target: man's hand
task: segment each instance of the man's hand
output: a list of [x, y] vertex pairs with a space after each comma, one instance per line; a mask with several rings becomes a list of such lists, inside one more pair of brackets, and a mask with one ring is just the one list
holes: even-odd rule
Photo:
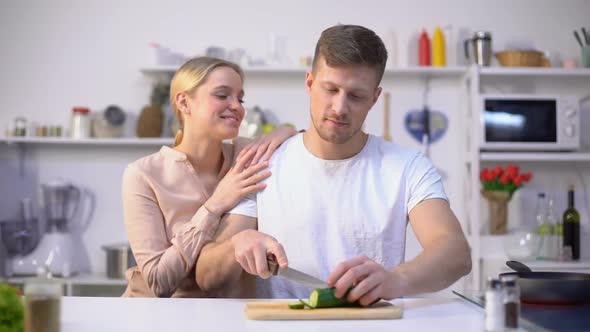
[[327, 282], [329, 287], [336, 287], [335, 296], [339, 298], [343, 297], [352, 286], [354, 288], [348, 293], [347, 300], [354, 303], [357, 299], [362, 306], [368, 306], [380, 299], [390, 300], [396, 297], [400, 294], [401, 280], [397, 277], [395, 272], [388, 270], [374, 261], [364, 256], [359, 256], [341, 263], [335, 268], [328, 278]]
[[240, 232], [234, 235], [231, 239], [234, 249], [235, 258], [245, 271], [251, 274], [260, 276], [265, 279], [269, 278], [271, 274], [268, 268], [267, 255], [274, 254], [280, 267], [287, 267], [288, 261], [283, 247], [276, 239], [269, 235], [251, 229]]

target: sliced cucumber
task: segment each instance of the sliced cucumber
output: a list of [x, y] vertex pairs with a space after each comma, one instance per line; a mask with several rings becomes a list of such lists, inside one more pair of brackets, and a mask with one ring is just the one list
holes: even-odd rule
[[309, 303], [306, 302], [300, 299], [299, 300], [302, 305], [304, 305], [304, 307], [308, 307], [308, 308], [312, 309], [314, 308], [310, 306]]
[[288, 306], [290, 309], [304, 309], [305, 306], [304, 303], [292, 303], [288, 304]]

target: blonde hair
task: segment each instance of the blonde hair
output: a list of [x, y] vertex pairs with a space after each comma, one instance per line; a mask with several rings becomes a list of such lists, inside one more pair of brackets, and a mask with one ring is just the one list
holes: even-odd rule
[[204, 83], [209, 75], [215, 68], [222, 67], [228, 67], [236, 71], [242, 80], [244, 80], [244, 75], [242, 70], [238, 65], [228, 61], [210, 57], [197, 57], [191, 59], [186, 62], [175, 72], [170, 85], [170, 101], [174, 112], [180, 125], [180, 127], [175, 136], [175, 141], [174, 146], [180, 145], [183, 137], [184, 123], [183, 117], [176, 103], [175, 96], [181, 92], [192, 94], [200, 85]]

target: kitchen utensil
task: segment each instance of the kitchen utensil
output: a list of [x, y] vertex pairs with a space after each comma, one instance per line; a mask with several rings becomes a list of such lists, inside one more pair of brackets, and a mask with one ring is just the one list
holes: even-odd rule
[[114, 138], [123, 136], [124, 127], [126, 116], [125, 112], [119, 107], [115, 105], [109, 105], [104, 111], [96, 113], [92, 120], [92, 133], [94, 137], [105, 138]]
[[47, 215], [47, 229], [51, 231], [54, 228], [61, 232], [67, 231], [70, 223], [75, 215], [77, 214], [81, 198], [81, 192], [79, 188], [61, 179], [55, 179], [57, 180], [50, 181], [41, 185], [45, 207]]
[[423, 125], [422, 146], [422, 152], [425, 156], [429, 157], [430, 132], [430, 112], [427, 106], [425, 105], [422, 112], [423, 112]]
[[489, 66], [491, 62], [492, 48], [492, 40], [491, 33], [486, 31], [479, 31], [475, 33], [471, 39], [465, 39], [464, 44], [465, 58], [470, 59], [469, 45], [473, 46], [472, 47], [473, 53], [472, 57], [475, 64], [479, 66]]
[[590, 45], [590, 35], [587, 33], [585, 28], [583, 27], [580, 29], [582, 30], [582, 34], [583, 34], [586, 45]]
[[240, 137], [254, 138], [262, 134], [262, 128], [265, 121], [264, 114], [262, 110], [259, 106], [255, 106], [252, 108], [247, 110], [243, 120], [240, 125], [239, 132]]
[[514, 261], [505, 263], [509, 267], [517, 272], [500, 273], [500, 277], [505, 276], [518, 276], [517, 282], [521, 290], [521, 300], [523, 303], [556, 305], [566, 305], [590, 303], [590, 274], [569, 272], [527, 272], [531, 269], [521, 262]]
[[127, 243], [119, 243], [115, 244], [105, 245], [101, 247], [106, 253], [106, 270], [108, 278], [119, 279], [124, 279], [126, 271], [131, 267], [137, 265], [132, 252], [130, 245]]
[[580, 46], [580, 47], [584, 47], [584, 46], [578, 33], [578, 31], [574, 31], [573, 34], [574, 32], [574, 36], [578, 42]]
[[324, 281], [292, 268], [283, 268], [279, 267], [278, 263], [274, 255], [269, 255], [267, 259], [268, 265], [269, 270], [273, 276], [278, 276], [291, 281], [296, 282], [310, 289], [327, 288], [328, 286]]
[[[84, 249], [82, 242], [74, 240], [79, 236], [79, 231], [86, 227], [91, 211], [85, 211], [84, 207], [91, 207], [92, 199], [87, 193], [64, 179], [58, 178], [51, 181], [41, 184], [42, 198], [44, 207], [46, 224], [45, 233], [40, 236], [40, 242], [31, 253], [25, 256], [14, 257], [12, 265], [14, 275], [34, 275], [40, 267], [47, 267], [52, 274], [67, 277], [78, 273], [84, 263], [83, 258], [80, 254]], [[85, 212], [89, 215], [84, 217], [80, 212]]]
[[290, 309], [287, 305], [292, 302], [274, 302], [263, 301], [259, 302], [248, 302], [245, 309], [247, 318], [251, 320], [338, 320], [383, 319], [398, 319], [403, 317], [403, 309], [388, 302], [379, 302], [367, 308], [359, 307], [326, 308], [316, 309]]
[[0, 221], [1, 245], [5, 248], [6, 252], [9, 257], [22, 256], [26, 255], [33, 251], [39, 242], [40, 238], [38, 223], [38, 219], [34, 218], [25, 221], [24, 219], [11, 220], [4, 220]]
[[390, 120], [390, 93], [385, 91], [384, 96], [384, 126], [383, 139], [387, 141], [391, 141], [392, 139], [389, 128]]

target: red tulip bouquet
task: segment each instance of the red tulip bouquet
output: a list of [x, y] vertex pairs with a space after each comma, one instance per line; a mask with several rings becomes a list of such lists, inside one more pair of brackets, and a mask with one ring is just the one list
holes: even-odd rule
[[522, 186], [525, 182], [529, 182], [532, 178], [532, 172], [520, 173], [520, 167], [509, 163], [505, 170], [499, 165], [492, 169], [483, 169], [480, 173], [480, 178], [484, 191], [507, 191], [512, 198], [513, 193]]
[[490, 234], [505, 234], [507, 226], [507, 204], [516, 190], [517, 190], [532, 179], [532, 172], [520, 173], [520, 167], [510, 164], [504, 169], [499, 165], [492, 169], [483, 169], [480, 173], [480, 178], [482, 185], [482, 195], [489, 201], [490, 223]]

